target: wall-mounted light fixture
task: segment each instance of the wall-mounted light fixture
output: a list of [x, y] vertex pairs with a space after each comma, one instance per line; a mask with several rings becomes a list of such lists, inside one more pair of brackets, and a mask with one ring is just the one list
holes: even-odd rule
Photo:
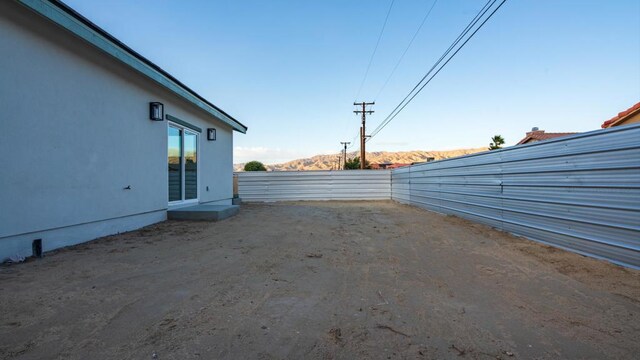
[[150, 115], [150, 119], [156, 121], [163, 121], [164, 119], [164, 106], [162, 103], [158, 102], [151, 102], [149, 103]]
[[207, 140], [210, 141], [215, 141], [216, 139], [216, 129], [214, 128], [208, 128], [207, 131]]

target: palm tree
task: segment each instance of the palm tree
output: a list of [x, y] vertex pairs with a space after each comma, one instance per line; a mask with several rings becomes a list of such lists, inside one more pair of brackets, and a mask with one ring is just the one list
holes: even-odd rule
[[489, 145], [489, 150], [492, 150], [501, 149], [505, 142], [504, 138], [500, 135], [496, 135], [492, 137], [492, 141]]

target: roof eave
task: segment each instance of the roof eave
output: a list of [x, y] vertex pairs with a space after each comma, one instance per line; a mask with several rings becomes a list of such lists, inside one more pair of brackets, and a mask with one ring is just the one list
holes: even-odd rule
[[612, 122], [610, 126], [616, 126], [620, 124], [625, 122], [636, 115], [640, 113], [640, 107], [639, 107], [635, 109], [631, 108], [630, 110], [632, 111], [627, 110], [628, 112], [629, 113], [622, 115], [624, 116], [619, 116], [619, 118]]
[[161, 68], [142, 56], [90, 21], [60, 1], [34, 0], [16, 0], [21, 4], [58, 25], [123, 63], [201, 109], [220, 121], [230, 126], [235, 130], [241, 133], [246, 133], [247, 127], [214, 105], [179, 81]]

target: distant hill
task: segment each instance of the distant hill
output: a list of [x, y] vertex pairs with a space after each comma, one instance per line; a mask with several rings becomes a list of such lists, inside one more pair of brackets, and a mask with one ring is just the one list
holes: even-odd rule
[[[438, 160], [471, 154], [488, 150], [484, 147], [482, 148], [476, 148], [462, 149], [443, 151], [418, 151], [396, 152], [367, 152], [367, 160], [371, 163], [399, 163], [408, 164], [416, 162], [422, 162], [431, 157]], [[317, 155], [310, 158], [298, 159], [284, 163], [279, 164], [265, 165], [269, 171], [290, 171], [313, 170], [328, 170], [335, 169], [340, 154], [330, 154], [328, 155]], [[243, 171], [244, 163], [239, 164], [234, 164], [234, 171]], [[360, 155], [358, 151], [347, 153], [347, 158], [353, 158]]]

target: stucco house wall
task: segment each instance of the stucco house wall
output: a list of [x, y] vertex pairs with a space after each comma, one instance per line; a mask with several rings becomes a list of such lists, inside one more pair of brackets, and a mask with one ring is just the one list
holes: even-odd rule
[[[41, 237], [45, 251], [140, 227], [165, 220], [168, 205], [167, 140], [167, 121], [149, 121], [149, 101], [164, 102], [164, 112], [203, 129], [199, 137], [199, 199], [201, 203], [230, 203], [232, 196], [232, 152], [233, 136], [231, 127], [86, 42], [14, 1], [0, 1], [0, 122], [0, 150], [3, 165], [0, 174], [0, 261], [14, 255], [31, 256], [31, 241]], [[206, 127], [217, 129], [217, 141], [206, 141]]]

